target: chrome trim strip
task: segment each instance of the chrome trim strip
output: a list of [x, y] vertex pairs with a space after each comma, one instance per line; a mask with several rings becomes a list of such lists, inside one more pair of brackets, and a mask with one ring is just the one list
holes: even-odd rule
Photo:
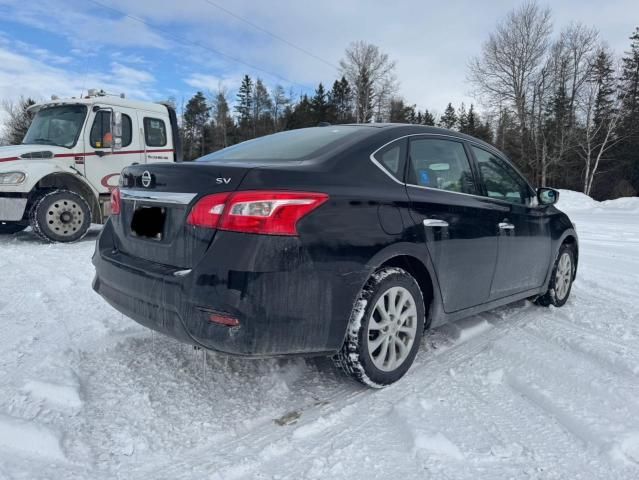
[[187, 205], [196, 197], [197, 193], [158, 192], [152, 191], [144, 191], [125, 189], [120, 189], [120, 195], [122, 200], [135, 201], [142, 201], [154, 203], [158, 203], [183, 205]]
[[[470, 140], [452, 135], [433, 133], [418, 133], [405, 135], [394, 139], [381, 146], [372, 153], [369, 158], [378, 168], [395, 182], [406, 187], [410, 187], [441, 192], [445, 192], [459, 195], [463, 195], [485, 200], [492, 200], [510, 205], [522, 205], [518, 203], [511, 202], [486, 196], [440, 189], [418, 185], [410, 184], [398, 180], [380, 163], [374, 157], [375, 154], [387, 146], [399, 140], [406, 138], [417, 136], [438, 136], [452, 139], [459, 142], [467, 142], [485, 150], [494, 150], [494, 152], [500, 159], [504, 160], [501, 153], [492, 147], [486, 146]], [[516, 168], [515, 169], [526, 182], [530, 188], [534, 191], [527, 181]], [[514, 167], [511, 162], [507, 161], [509, 166]], [[527, 207], [533, 207], [536, 205], [523, 205]]]

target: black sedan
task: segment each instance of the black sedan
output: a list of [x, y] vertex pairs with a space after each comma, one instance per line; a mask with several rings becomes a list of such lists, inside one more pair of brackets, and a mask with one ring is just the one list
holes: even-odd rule
[[567, 301], [577, 268], [579, 241], [570, 219], [554, 207], [559, 192], [548, 188], [533, 189], [505, 157], [492, 146], [468, 136], [438, 128], [390, 124], [329, 126], [284, 132], [248, 141], [203, 157], [193, 163], [128, 166], [122, 173], [120, 188], [112, 191], [112, 216], [99, 237], [93, 261], [96, 268], [94, 289], [118, 310], [147, 327], [207, 349], [243, 356], [328, 355], [348, 374], [369, 386], [380, 387], [401, 379], [414, 361], [424, 329], [523, 299], [532, 298], [539, 304], [561, 306]]

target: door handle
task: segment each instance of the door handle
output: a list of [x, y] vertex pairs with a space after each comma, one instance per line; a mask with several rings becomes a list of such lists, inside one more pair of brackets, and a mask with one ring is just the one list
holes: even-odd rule
[[445, 221], [440, 219], [424, 219], [422, 224], [426, 227], [447, 227], [449, 226], [448, 222]]
[[500, 222], [498, 225], [499, 229], [502, 230], [514, 230], [515, 228], [516, 227], [512, 224], [507, 222]]

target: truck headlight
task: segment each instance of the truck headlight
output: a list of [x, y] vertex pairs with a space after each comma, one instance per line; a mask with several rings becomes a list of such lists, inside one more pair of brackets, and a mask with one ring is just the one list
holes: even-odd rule
[[25, 181], [26, 177], [26, 173], [17, 171], [15, 172], [0, 173], [0, 185], [17, 185], [21, 184]]

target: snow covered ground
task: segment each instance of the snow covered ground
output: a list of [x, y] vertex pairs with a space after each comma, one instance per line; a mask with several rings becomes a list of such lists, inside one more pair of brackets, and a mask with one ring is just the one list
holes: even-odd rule
[[425, 338], [415, 365], [401, 383], [377, 392], [362, 388], [337, 374], [327, 360], [242, 360], [200, 352], [147, 330], [111, 309], [90, 289], [93, 270], [90, 260], [96, 233], [74, 245], [44, 245], [27, 232], [0, 239], [0, 479], [91, 479], [264, 478], [380, 479], [401, 478], [474, 479], [478, 478], [639, 479], [639, 198], [599, 203], [574, 192], [563, 192], [560, 204], [576, 222], [581, 241], [580, 272], [568, 304], [563, 309], [546, 309], [523, 303], [487, 313], [435, 331]]

